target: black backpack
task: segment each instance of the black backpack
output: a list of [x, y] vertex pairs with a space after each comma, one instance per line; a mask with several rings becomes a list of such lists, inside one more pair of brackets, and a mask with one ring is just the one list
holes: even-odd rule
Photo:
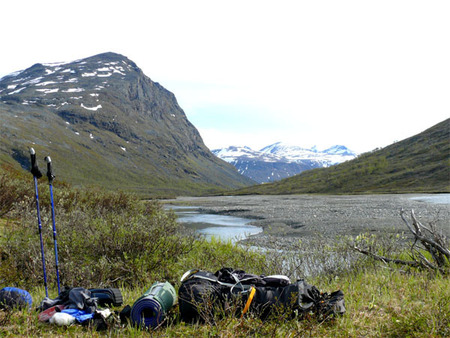
[[271, 276], [249, 274], [242, 270], [234, 270], [230, 268], [223, 268], [214, 274], [208, 271], [196, 270], [189, 271], [183, 276], [181, 285], [179, 289], [179, 306], [181, 319], [186, 322], [204, 322], [210, 320], [214, 315], [231, 313], [242, 316], [247, 312], [252, 313], [263, 320], [268, 319], [272, 314], [276, 314], [281, 311], [293, 317], [298, 315], [300, 319], [309, 314], [313, 314], [323, 319], [331, 315], [341, 314], [345, 313], [344, 294], [340, 291], [336, 291], [330, 294], [322, 293], [315, 287], [301, 280], [291, 284], [288, 277], [279, 275]]
[[224, 301], [223, 296], [223, 289], [216, 276], [210, 272], [197, 270], [196, 272], [189, 275], [189, 277], [184, 279], [178, 291], [178, 297], [180, 313], [182, 320], [189, 323], [198, 322], [207, 322], [214, 314], [222, 309]]

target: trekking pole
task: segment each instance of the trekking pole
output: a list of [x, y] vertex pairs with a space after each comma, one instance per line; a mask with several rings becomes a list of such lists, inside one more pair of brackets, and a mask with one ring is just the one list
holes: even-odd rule
[[38, 179], [43, 176], [37, 165], [36, 158], [36, 154], [34, 149], [30, 147], [31, 167], [31, 173], [33, 174], [35, 187], [35, 195], [37, 210], [38, 225], [40, 240], [41, 251], [43, 271], [45, 291], [48, 298], [47, 280], [45, 263], [44, 248], [42, 234], [42, 226], [41, 222], [39, 202], [38, 189]]
[[45, 157], [45, 159], [47, 163], [47, 175], [49, 183], [49, 187], [51, 203], [52, 218], [53, 230], [54, 247], [55, 255], [55, 263], [57, 280], [58, 292], [58, 296], [60, 293], [60, 280], [59, 275], [58, 258], [57, 239], [56, 235], [55, 218], [54, 204], [53, 197], [53, 191], [52, 184], [53, 180], [55, 177], [52, 172], [52, 167], [51, 160], [50, 156]]

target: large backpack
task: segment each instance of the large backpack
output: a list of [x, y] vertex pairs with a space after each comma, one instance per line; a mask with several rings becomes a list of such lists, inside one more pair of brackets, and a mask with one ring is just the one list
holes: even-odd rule
[[222, 286], [219, 282], [217, 276], [210, 272], [197, 270], [189, 275], [187, 278], [182, 279], [182, 283], [178, 291], [179, 305], [181, 319], [186, 322], [207, 322], [214, 314], [222, 308], [224, 303]]
[[330, 294], [320, 292], [316, 287], [309, 284], [302, 279], [290, 284], [289, 278], [281, 275], [270, 276], [249, 274], [242, 270], [234, 270], [230, 268], [223, 268], [215, 273], [199, 270], [188, 271], [182, 278], [182, 283], [179, 289], [179, 304], [181, 319], [186, 322], [202, 322], [209, 321], [213, 316], [230, 313], [243, 316], [247, 312], [254, 314], [263, 320], [281, 312], [286, 313], [292, 317], [297, 316], [301, 318], [308, 314], [313, 314], [323, 318], [337, 314], [343, 314], [345, 310], [344, 297], [342, 291], [336, 291]]

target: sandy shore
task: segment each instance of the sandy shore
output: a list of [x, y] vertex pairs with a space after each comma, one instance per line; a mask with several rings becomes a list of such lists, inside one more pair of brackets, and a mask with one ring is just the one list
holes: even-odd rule
[[174, 204], [198, 206], [206, 212], [244, 217], [252, 219], [251, 224], [263, 227], [264, 232], [254, 237], [253, 241], [260, 242], [271, 238], [279, 241], [310, 237], [319, 235], [333, 238], [338, 235], [355, 235], [368, 232], [375, 233], [408, 233], [408, 229], [400, 216], [400, 209], [406, 209], [408, 217], [412, 208], [418, 219], [425, 225], [434, 222], [450, 238], [450, 205], [429, 203], [425, 201], [428, 195], [389, 194], [391, 195], [298, 195], [264, 196], [184, 197], [180, 197], [169, 203]]

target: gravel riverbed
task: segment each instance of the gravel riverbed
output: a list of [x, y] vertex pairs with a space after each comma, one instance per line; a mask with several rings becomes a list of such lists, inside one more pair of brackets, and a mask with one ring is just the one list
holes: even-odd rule
[[276, 241], [279, 245], [288, 243], [299, 238], [306, 239], [318, 236], [324, 236], [331, 239], [343, 235], [356, 235], [362, 233], [408, 233], [408, 229], [400, 216], [400, 209], [404, 209], [409, 219], [412, 208], [419, 221], [426, 225], [433, 221], [450, 238], [450, 207], [448, 194], [440, 195], [444, 197], [444, 203], [430, 203], [429, 199], [437, 195], [399, 194], [387, 194], [385, 195], [295, 195], [267, 196], [252, 195], [248, 196], [187, 197], [182, 197], [166, 202], [175, 205], [186, 205], [199, 207], [203, 212], [244, 217], [252, 220], [250, 224], [261, 227], [265, 230], [260, 234], [253, 236], [247, 240], [250, 244], [260, 246], [267, 246], [267, 243]]

